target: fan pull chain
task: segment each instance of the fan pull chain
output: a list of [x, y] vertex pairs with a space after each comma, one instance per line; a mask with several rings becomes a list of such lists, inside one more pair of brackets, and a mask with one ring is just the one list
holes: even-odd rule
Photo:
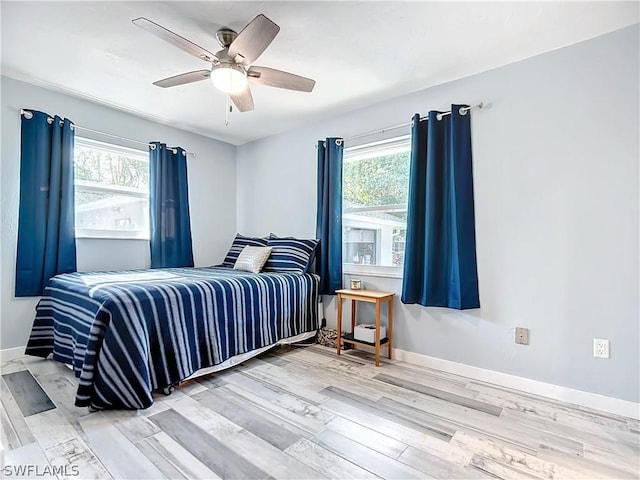
[[225, 115], [225, 126], [229, 126], [229, 113], [232, 112], [232, 108], [231, 99], [229, 95], [226, 96]]

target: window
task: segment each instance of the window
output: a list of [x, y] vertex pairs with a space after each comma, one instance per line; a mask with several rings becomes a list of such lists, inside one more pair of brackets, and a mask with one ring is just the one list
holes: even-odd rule
[[404, 258], [409, 177], [410, 135], [345, 149], [343, 169], [343, 263], [344, 271], [348, 273], [365, 273], [394, 276], [401, 275]]
[[147, 152], [118, 146], [83, 138], [76, 137], [74, 152], [75, 198], [75, 225], [76, 237], [103, 238], [149, 239], [149, 161]]

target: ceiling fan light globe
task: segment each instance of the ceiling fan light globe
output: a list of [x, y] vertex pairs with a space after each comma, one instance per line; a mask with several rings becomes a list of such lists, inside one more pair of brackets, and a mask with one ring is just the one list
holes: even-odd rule
[[219, 67], [221, 68], [214, 69], [211, 74], [211, 78], [214, 85], [217, 89], [229, 94], [238, 93], [244, 90], [247, 86], [247, 79], [245, 73], [236, 68], [230, 67]]

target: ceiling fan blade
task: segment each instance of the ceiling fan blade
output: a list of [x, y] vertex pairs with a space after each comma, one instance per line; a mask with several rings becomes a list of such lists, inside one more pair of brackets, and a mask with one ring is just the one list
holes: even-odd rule
[[305, 92], [311, 92], [315, 85], [315, 80], [307, 78], [290, 73], [266, 67], [252, 66], [247, 72], [248, 79], [256, 83], [281, 88]]
[[218, 62], [216, 55], [203, 48], [179, 35], [144, 17], [133, 19], [132, 23], [148, 31], [163, 40], [175, 46], [188, 53], [208, 62]]
[[238, 93], [230, 93], [229, 95], [234, 104], [239, 111], [242, 112], [250, 111], [254, 109], [254, 104], [251, 92], [249, 87], [247, 86], [244, 90]]
[[235, 61], [238, 63], [243, 63], [248, 66], [260, 56], [273, 40], [281, 28], [265, 16], [261, 14], [257, 16], [242, 30], [231, 44], [228, 51], [230, 57], [236, 59], [236, 55], [241, 55], [242, 59]]
[[155, 82], [152, 84], [164, 88], [176, 86], [195, 82], [210, 78], [211, 72], [208, 70], [198, 70], [170, 77]]

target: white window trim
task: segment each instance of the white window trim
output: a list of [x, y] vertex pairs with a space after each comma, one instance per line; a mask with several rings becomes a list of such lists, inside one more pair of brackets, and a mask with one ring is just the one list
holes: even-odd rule
[[403, 278], [403, 267], [399, 267], [375, 265], [369, 265], [350, 263], [343, 263], [343, 274], [368, 276], [375, 277], [398, 278]]
[[[75, 228], [75, 239], [103, 239], [126, 240], [150, 240], [150, 231], [146, 232], [139, 230], [116, 230]], [[77, 146], [88, 148], [93, 148], [120, 154], [138, 157], [147, 162], [149, 161], [148, 152], [141, 150], [95, 140], [89, 138], [76, 136], [74, 148]], [[149, 193], [137, 190], [130, 187], [95, 184], [97, 183], [78, 180], [74, 180], [74, 189], [79, 186], [81, 190], [88, 191], [98, 192], [121, 193], [132, 197], [143, 198], [149, 198]]]
[[[345, 162], [356, 161], [373, 156], [383, 156], [407, 151], [407, 144], [411, 148], [411, 134], [398, 136], [379, 141], [344, 148]], [[343, 262], [342, 267], [343, 274], [402, 279], [403, 277], [403, 266], [394, 267], [394, 266], [371, 265], [350, 263]], [[349, 213], [354, 213], [364, 211], [375, 211], [383, 209], [389, 209], [406, 210], [406, 206], [402, 205], [380, 205], [382, 206], [361, 207], [349, 208], [343, 209], [342, 216]]]
[[411, 135], [404, 135], [388, 139], [344, 148], [344, 155], [350, 157], [344, 161], [356, 161], [365, 158], [370, 158], [372, 155], [377, 156], [385, 156], [404, 151], [406, 151], [406, 146], [411, 144]]
[[137, 156], [141, 155], [145, 155], [145, 158], [148, 162], [148, 151], [135, 148], [126, 147], [119, 145], [96, 140], [85, 137], [75, 136], [75, 146], [81, 146], [89, 148], [93, 148], [110, 151], [114, 153], [118, 153], [124, 155], [133, 155]]

